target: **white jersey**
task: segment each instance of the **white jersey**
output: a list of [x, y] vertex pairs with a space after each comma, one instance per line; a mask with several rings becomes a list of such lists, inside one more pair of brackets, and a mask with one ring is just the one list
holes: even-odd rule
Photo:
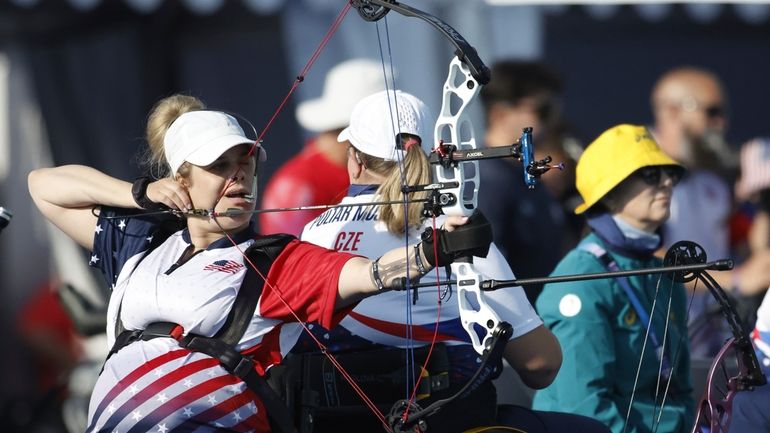
[[[420, 289], [417, 303], [411, 306], [412, 298], [404, 292], [393, 291], [363, 300], [341, 321], [341, 325], [353, 334], [379, 344], [404, 348], [412, 344], [426, 344], [433, 340], [434, 328], [438, 319], [440, 323], [438, 340], [450, 345], [467, 344], [470, 338], [460, 324], [457, 296], [454, 292], [441, 303], [440, 319], [437, 315], [438, 289]], [[421, 231], [410, 230], [408, 238], [391, 234], [384, 223], [378, 220], [378, 205], [341, 207], [328, 210], [305, 226], [301, 239], [328, 248], [360, 255], [374, 259], [390, 250], [419, 242]], [[513, 326], [513, 338], [526, 334], [543, 323], [528, 301], [522, 287], [513, 287], [485, 293], [486, 300], [501, 319]], [[503, 280], [513, 279], [514, 275], [497, 247], [493, 244], [486, 258], [474, 258], [475, 267], [485, 278]], [[361, 194], [353, 197], [345, 197], [340, 204], [356, 204], [376, 201], [377, 196], [372, 194]], [[431, 270], [420, 282], [436, 282], [436, 272]], [[406, 339], [407, 322], [413, 325], [411, 341]], [[440, 269], [441, 280], [447, 279], [444, 270]], [[411, 307], [411, 318], [407, 312], [407, 302]], [[429, 219], [424, 227], [432, 225]], [[437, 228], [442, 221], [436, 221]]]
[[758, 358], [766, 374], [770, 374], [770, 290], [765, 295], [762, 303], [757, 312], [757, 319], [755, 328], [752, 334], [752, 339], [756, 348]]
[[[111, 346], [115, 340], [115, 327], [118, 319], [127, 330], [144, 329], [153, 322], [171, 322], [182, 326], [184, 334], [212, 336], [223, 326], [240, 290], [258, 290], [244, 279], [248, 271], [243, 254], [258, 236], [251, 228], [232, 235], [232, 240], [221, 238], [183, 262], [178, 260], [192, 244], [187, 229], [169, 235], [160, 230], [158, 222], [143, 216], [120, 216], [136, 211], [103, 208], [95, 232], [91, 265], [99, 268], [111, 283], [113, 291], [108, 310], [108, 341]], [[225, 371], [216, 359], [182, 348], [173, 338], [157, 338], [147, 341], [136, 341], [124, 347], [107, 360], [91, 396], [88, 432], [193, 430], [208, 431], [225, 428], [235, 431], [269, 431], [267, 415], [261, 401], [241, 380]], [[341, 254], [293, 239], [272, 262], [254, 313], [243, 336], [236, 346], [240, 352], [251, 356], [257, 373], [262, 374], [273, 365], [277, 364], [294, 344], [302, 330], [291, 313], [296, 312], [301, 319], [333, 326], [339, 318], [335, 305], [340, 271], [351, 255]], [[154, 237], [163, 243], [151, 250]], [[312, 263], [316, 272], [308, 272], [307, 263]]]

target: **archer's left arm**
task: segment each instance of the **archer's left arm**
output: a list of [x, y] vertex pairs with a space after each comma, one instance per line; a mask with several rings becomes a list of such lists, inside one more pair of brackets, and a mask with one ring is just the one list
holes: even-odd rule
[[519, 375], [522, 381], [529, 387], [535, 389], [543, 389], [553, 382], [563, 362], [561, 346], [553, 333], [545, 325], [541, 325], [530, 332], [508, 342], [504, 351], [504, 356], [506, 360]]
[[[506, 345], [503, 355], [525, 384], [530, 388], [541, 389], [552, 383], [562, 364], [562, 350], [558, 340], [545, 325], [533, 308], [520, 285], [486, 293], [488, 303], [501, 319], [513, 327], [514, 333]], [[474, 260], [478, 271], [487, 278], [501, 280], [511, 280], [516, 279], [513, 272], [497, 246], [493, 243], [486, 258]]]
[[[405, 277], [416, 281], [436, 265], [444, 266], [451, 263], [455, 257], [474, 253], [478, 249], [488, 249], [492, 239], [491, 230], [483, 217], [479, 219], [457, 216], [449, 216], [444, 223], [444, 228], [438, 230], [419, 244], [419, 264], [413, 246], [393, 249], [374, 261], [359, 257], [349, 260], [340, 272], [336, 309], [344, 308], [368, 296], [379, 293], [394, 287]], [[462, 244], [464, 249], [452, 249], [451, 245]]]

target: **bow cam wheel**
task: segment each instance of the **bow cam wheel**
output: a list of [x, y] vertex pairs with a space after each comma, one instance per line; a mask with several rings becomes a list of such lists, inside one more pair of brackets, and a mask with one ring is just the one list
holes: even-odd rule
[[[384, 17], [384, 16], [391, 10], [384, 6], [372, 4], [372, 2], [368, 0], [353, 0], [351, 4], [358, 12], [361, 17], [365, 20], [371, 22], [377, 21]], [[386, 3], [394, 3], [394, 0], [385, 0]]]
[[[664, 266], [676, 266], [702, 264], [707, 262], [707, 256], [705, 250], [697, 243], [690, 241], [679, 241], [669, 248], [664, 258]], [[697, 276], [695, 272], [681, 271], [676, 271], [671, 273], [674, 281], [683, 283], [693, 281]]]

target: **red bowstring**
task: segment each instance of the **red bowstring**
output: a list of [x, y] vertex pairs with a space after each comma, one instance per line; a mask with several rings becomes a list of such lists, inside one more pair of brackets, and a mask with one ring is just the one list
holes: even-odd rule
[[[437, 293], [437, 317], [434, 329], [434, 333], [430, 343], [428, 353], [422, 366], [419, 374], [406, 406], [401, 420], [406, 421], [411, 407], [414, 403], [418, 389], [424, 374], [427, 372], [427, 366], [430, 360], [437, 340], [440, 323], [442, 299], [441, 298], [440, 275], [438, 267], [436, 267]], [[418, 141], [411, 138], [403, 144], [405, 153], [416, 143], [419, 145]], [[389, 51], [390, 50], [389, 33], [387, 29], [387, 19], [385, 25]], [[433, 230], [436, 231], [436, 219], [434, 214], [432, 221]], [[437, 243], [434, 243], [434, 257], [438, 257], [437, 248]], [[409, 195], [405, 196], [405, 214], [409, 215], [406, 210]], [[410, 327], [414, 326], [410, 316], [407, 321]], [[404, 175], [405, 165], [402, 171], [402, 182], [406, 183]], [[395, 123], [399, 124], [398, 115], [398, 110], [396, 109], [396, 119]], [[412, 332], [408, 332], [407, 338], [411, 339]], [[382, 44], [379, 44], [380, 52], [382, 58]], [[400, 164], [404, 163], [402, 158], [398, 158]], [[411, 314], [411, 310], [407, 308], [407, 315]], [[384, 83], [387, 91], [387, 77]], [[408, 261], [409, 256], [408, 251], [406, 256]], [[420, 290], [417, 287], [413, 290]], [[379, 29], [378, 31], [378, 41], [379, 39]], [[392, 55], [391, 57], [391, 67], [392, 65]], [[384, 59], [382, 59], [384, 68]], [[406, 233], [408, 238], [408, 229]]]
[[[211, 217], [228, 239], [236, 248], [252, 268], [264, 281], [266, 286], [277, 294], [279, 299], [295, 319], [313, 340], [322, 352], [359, 396], [367, 407], [373, 412], [388, 431], [392, 432], [387, 423], [385, 417], [376, 405], [366, 394], [353, 378], [328, 350], [326, 346], [316, 338], [304, 322], [291, 307], [283, 297], [282, 292], [267, 279], [251, 261], [238, 245], [219, 223], [215, 214]], [[311, 68], [351, 8], [351, 3], [347, 1], [345, 6], [323, 38], [298, 76], [294, 80], [290, 89], [250, 149], [248, 155], [252, 156], [256, 148], [262, 140], [297, 88]], [[231, 177], [215, 202], [219, 202], [233, 181]]]
[[[435, 344], [438, 338], [438, 334], [440, 322], [442, 302], [441, 295], [441, 284], [439, 268], [437, 265], [435, 270], [437, 289], [437, 317], [434, 329], [433, 337], [427, 355], [420, 372], [406, 407], [402, 416], [402, 420], [407, 421], [410, 409], [416, 398], [416, 394], [424, 374], [427, 372], [427, 366], [432, 355]], [[433, 245], [434, 253], [434, 257], [438, 257], [438, 242], [434, 242]], [[436, 230], [436, 217], [433, 215], [432, 222], [432, 226], [435, 234]]]
[[[306, 325], [284, 299], [281, 292], [262, 274], [228, 234], [223, 230], [225, 235], [258, 274], [265, 282], [268, 287], [276, 292], [280, 300], [314, 341], [329, 360], [338, 370], [363, 401], [366, 406], [372, 411], [390, 432], [384, 416], [378, 408], [337, 360], [329, 353], [327, 349], [312, 333]], [[255, 150], [284, 108], [288, 101], [310, 70], [333, 35], [341, 24], [351, 7], [351, 2], [346, 2], [345, 6], [333, 23], [299, 74], [293, 82], [291, 87], [249, 151], [249, 156], [253, 155]], [[436, 343], [440, 324], [441, 302], [440, 274], [437, 267], [436, 269], [438, 304], [437, 317], [433, 336], [428, 353], [412, 392], [402, 419], [408, 418], [409, 410], [414, 401], [422, 379]], [[218, 198], [217, 202], [222, 198], [233, 181], [229, 179]], [[437, 255], [437, 246], [434, 242], [434, 255]], [[432, 223], [435, 232], [435, 216]], [[214, 215], [213, 220], [219, 225]]]
[[336, 31], [351, 7], [351, 2], [346, 2], [345, 6], [335, 20], [311, 56], [298, 76], [294, 80], [290, 89], [258, 137], [254, 145], [250, 151], [250, 155], [266, 134], [294, 92], [301, 82], [303, 82], [306, 75], [320, 55], [321, 51], [325, 48], [332, 36]]
[[374, 402], [373, 403], [352, 377], [328, 350], [326, 346], [319, 340], [315, 336], [284, 298], [281, 290], [270, 282], [266, 276], [261, 272], [229, 234], [224, 229], [219, 223], [215, 216], [211, 218], [219, 227], [223, 232], [227, 238], [244, 258], [255, 272], [263, 279], [267, 288], [275, 293], [283, 305], [313, 340], [317, 345], [321, 351], [338, 370], [363, 401], [366, 406], [369, 407], [383, 424], [389, 432], [392, 432], [387, 424], [384, 416]]

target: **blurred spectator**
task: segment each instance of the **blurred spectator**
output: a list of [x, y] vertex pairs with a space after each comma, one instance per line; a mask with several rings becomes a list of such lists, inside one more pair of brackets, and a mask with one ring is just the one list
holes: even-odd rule
[[29, 384], [28, 397], [18, 396], [11, 406], [4, 408], [5, 412], [11, 409], [13, 413], [2, 417], [4, 431], [48, 432], [53, 433], [66, 432], [61, 410], [68, 395], [69, 374], [79, 361], [82, 354], [81, 341], [77, 334], [72, 321], [60, 303], [53, 288], [57, 281], [48, 281], [38, 286], [20, 310], [16, 320], [16, 330], [26, 350], [28, 366], [34, 374], [34, 381]]
[[[262, 204], [262, 209], [335, 204], [346, 195], [349, 183], [346, 167], [348, 142], [339, 143], [336, 136], [347, 126], [353, 106], [364, 97], [385, 89], [382, 64], [364, 59], [354, 59], [342, 63], [331, 69], [326, 77], [321, 97], [300, 103], [297, 108], [296, 117], [302, 127], [318, 134], [310, 139], [300, 153], [288, 161], [272, 176], [265, 189]], [[322, 213], [323, 209], [315, 210], [262, 213], [259, 219], [261, 234], [286, 233], [299, 235], [305, 224]]]
[[[744, 257], [760, 254], [770, 250], [770, 138], [756, 138], [745, 143], [740, 149], [740, 174], [735, 186], [735, 192], [738, 208], [731, 219], [731, 238], [734, 250], [739, 257]], [[738, 306], [739, 312], [748, 323], [753, 323], [756, 319], [756, 313], [764, 295], [763, 290], [756, 294], [744, 296]]]
[[664, 229], [666, 245], [670, 245], [679, 240], [691, 240], [703, 246], [709, 256], [715, 258], [727, 257], [729, 253], [727, 222], [731, 207], [731, 197], [729, 185], [713, 168], [703, 163], [707, 140], [721, 141], [727, 125], [724, 94], [721, 85], [716, 76], [706, 71], [693, 68], [679, 68], [664, 74], [655, 85], [652, 96], [652, 104], [655, 120], [653, 133], [660, 146], [667, 154], [687, 167], [689, 172], [675, 191], [671, 209], [672, 214]]
[[770, 249], [770, 138], [758, 138], [749, 141], [742, 146], [740, 151], [741, 171], [735, 188], [736, 198], [739, 203], [749, 205], [742, 207], [747, 218], [745, 237], [748, 251], [752, 252]]
[[[537, 302], [536, 309], [563, 346], [563, 364], [554, 382], [548, 387], [536, 393], [532, 407], [538, 410], [559, 410], [593, 417], [608, 426], [615, 433], [690, 432], [693, 406], [686, 319], [687, 299], [683, 286], [669, 281], [662, 288], [660, 274], [630, 277], [547, 284]], [[609, 271], [641, 269], [661, 266], [661, 260], [653, 255], [661, 244], [660, 228], [670, 214], [670, 199], [685, 169], [661, 151], [644, 126], [618, 125], [604, 132], [585, 149], [576, 168], [576, 183], [584, 202], [574, 210], [585, 217], [592, 232], [562, 259], [554, 271], [553, 275], [590, 274]], [[660, 386], [665, 383], [665, 394]]]
[[[522, 164], [510, 158], [485, 161], [481, 174], [481, 185], [487, 185], [479, 190], [479, 206], [494, 226], [495, 242], [518, 277], [524, 278], [548, 275], [564, 253], [575, 244], [579, 235], [567, 236], [565, 210], [559, 200], [573, 192], [574, 163], [568, 172], [553, 172], [543, 176], [543, 184], [530, 191], [522, 181]], [[490, 147], [509, 146], [518, 140], [524, 127], [532, 127], [536, 159], [549, 154], [558, 162], [568, 157], [561, 144], [562, 142], [559, 97], [563, 88], [560, 78], [543, 64], [533, 62], [503, 61], [492, 66], [492, 81], [480, 90], [485, 110], [486, 124], [485, 146]], [[543, 286], [529, 286], [524, 288], [531, 303], [535, 301]]]
[[[759, 138], [748, 141], [740, 149], [740, 175], [735, 188], [736, 197], [741, 206], [734, 221], [741, 221], [740, 226], [744, 228], [741, 232], [747, 254], [770, 249], [770, 138]], [[765, 385], [754, 390], [737, 393], [734, 400], [731, 430], [746, 433], [765, 432], [770, 431], [770, 385]], [[756, 295], [748, 304], [755, 307], [760, 303], [758, 308], [748, 308], [749, 323], [756, 323], [751, 335], [760, 365], [766, 376], [770, 374], [770, 295], [766, 291], [763, 296]]]
[[64, 383], [69, 372], [80, 359], [81, 349], [72, 321], [62, 307], [50, 283], [45, 283], [39, 287], [22, 308], [17, 319], [18, 332], [22, 339], [33, 355], [33, 360], [37, 381], [35, 385], [39, 390], [45, 392], [56, 386]]
[[[736, 158], [731, 155], [724, 138], [727, 125], [726, 97], [719, 79], [709, 71], [690, 67], [681, 67], [665, 73], [654, 86], [651, 100], [655, 121], [653, 133], [663, 150], [688, 168], [688, 173], [674, 192], [670, 218], [664, 227], [664, 241], [666, 247], [680, 240], [689, 240], [701, 244], [710, 259], [730, 258], [728, 221], [732, 208], [731, 188], [725, 176], [734, 165]], [[726, 337], [721, 318], [715, 315], [713, 320], [703, 320], [716, 303], [707, 292], [696, 293], [689, 315], [690, 319], [692, 352], [694, 357], [709, 357], [715, 354]], [[770, 282], [770, 252], [761, 252], [750, 257], [739, 267], [732, 271], [715, 273], [715, 277], [722, 287], [739, 291], [743, 294], [751, 294], [764, 289]]]

